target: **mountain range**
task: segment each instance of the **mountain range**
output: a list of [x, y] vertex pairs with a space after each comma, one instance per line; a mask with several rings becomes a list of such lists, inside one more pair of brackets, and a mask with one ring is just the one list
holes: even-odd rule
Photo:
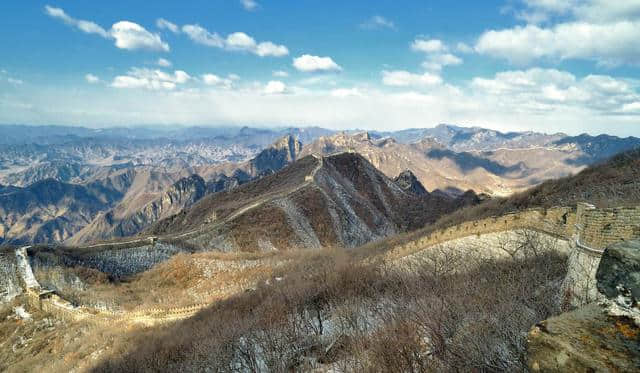
[[[582, 135], [572, 137], [559, 133], [550, 135], [532, 132], [507, 133], [475, 127], [470, 128], [443, 124], [432, 128], [403, 130], [394, 132], [356, 131], [338, 132], [317, 128], [289, 128], [267, 129], [238, 128], [126, 129], [119, 128], [98, 130], [72, 127], [47, 127], [1, 126], [7, 133], [0, 145], [0, 243], [65, 243], [75, 245], [134, 235], [149, 229], [161, 233], [176, 233], [181, 214], [193, 214], [204, 201], [217, 201], [245, 184], [252, 185], [262, 179], [282, 178], [282, 174], [270, 177], [289, 165], [305, 159], [330, 159], [342, 153], [358, 153], [363, 159], [357, 164], [364, 170], [370, 166], [386, 178], [378, 185], [392, 185], [390, 194], [422, 196], [438, 206], [469, 197], [466, 191], [473, 190], [475, 195], [507, 196], [525, 190], [546, 180], [568, 176], [620, 152], [640, 146], [640, 139]], [[366, 225], [368, 231], [357, 238], [347, 239], [345, 244], [383, 237], [386, 233], [416, 227], [424, 222], [410, 221], [378, 206], [375, 213], [370, 209], [367, 215], [387, 219], [383, 227]], [[313, 194], [314, 198], [348, 215], [349, 208], [338, 204], [330, 189], [323, 189], [314, 177], [313, 188], [309, 187], [297, 193]], [[296, 199], [288, 197], [279, 201], [287, 205], [269, 207], [280, 222], [294, 220]], [[329, 239], [317, 232], [290, 242], [315, 242], [340, 243], [343, 232], [332, 223], [333, 236]], [[322, 169], [321, 175], [333, 175], [326, 180], [350, 180], [341, 173], [337, 174]], [[309, 227], [287, 227], [289, 237], [298, 236]], [[183, 228], [201, 227], [204, 221], [194, 220]], [[317, 216], [331, 216], [324, 208]], [[265, 197], [255, 194], [249, 200], [254, 201]], [[259, 242], [256, 235], [249, 235], [252, 243]]]

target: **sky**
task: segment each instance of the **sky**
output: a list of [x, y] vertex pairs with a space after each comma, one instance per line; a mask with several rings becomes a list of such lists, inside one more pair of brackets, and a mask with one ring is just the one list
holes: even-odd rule
[[399, 130], [447, 123], [503, 130], [629, 135], [640, 136], [640, 0], [493, 0], [473, 1], [377, 0], [323, 1], [225, 0], [145, 1], [141, 0], [79, 1], [31, 1], [8, 0], [0, 2], [0, 123], [76, 125], [90, 127], [122, 126], [229, 125], [268, 126], [318, 126], [335, 129]]

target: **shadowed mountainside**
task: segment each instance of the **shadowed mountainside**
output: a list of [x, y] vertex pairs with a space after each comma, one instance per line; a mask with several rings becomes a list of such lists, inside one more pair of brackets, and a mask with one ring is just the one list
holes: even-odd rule
[[344, 153], [322, 158], [308, 156], [301, 159], [277, 173], [228, 191], [208, 196], [189, 209], [159, 222], [151, 228], [150, 232], [157, 235], [180, 235], [192, 231], [185, 239], [198, 244], [225, 251], [232, 250], [253, 251], [257, 250], [336, 246], [353, 247], [404, 231], [418, 228], [459, 207], [477, 202], [472, 193], [457, 199], [441, 195], [428, 195], [418, 196], [401, 188], [380, 172], [361, 156], [354, 153]]

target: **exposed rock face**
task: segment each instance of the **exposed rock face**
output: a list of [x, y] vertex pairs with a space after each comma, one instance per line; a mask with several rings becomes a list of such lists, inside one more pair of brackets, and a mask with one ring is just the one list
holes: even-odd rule
[[600, 262], [596, 275], [598, 290], [609, 299], [615, 299], [619, 297], [630, 297], [631, 305], [637, 305], [638, 300], [640, 300], [640, 241], [633, 241], [615, 245], [607, 249]]
[[533, 328], [529, 334], [529, 366], [532, 371], [551, 372], [633, 372], [640, 370], [640, 312], [637, 301], [638, 291], [640, 287], [640, 241], [620, 243], [605, 250], [597, 272], [597, 287], [608, 299], [601, 303], [593, 303], [578, 309], [544, 321]]
[[[223, 251], [234, 250], [253, 251], [263, 248], [276, 248], [282, 250], [293, 248], [342, 247], [354, 247], [404, 231], [419, 228], [445, 214], [463, 206], [477, 202], [471, 200], [426, 194], [420, 195], [404, 190], [374, 167], [370, 162], [357, 153], [342, 153], [327, 157], [307, 156], [274, 174], [258, 179], [232, 190], [208, 196], [189, 209], [159, 222], [149, 230], [156, 235], [172, 234], [183, 236], [188, 232], [189, 240], [202, 246]], [[217, 218], [211, 219], [212, 213]]]
[[124, 278], [147, 270], [181, 252], [191, 252], [193, 251], [170, 243], [159, 242], [153, 245], [148, 245], [126, 248], [108, 248], [82, 253], [60, 251], [56, 252], [49, 249], [38, 250], [30, 258], [34, 271], [62, 266], [71, 268], [78, 267], [92, 268], [116, 278]]
[[275, 142], [272, 146], [259, 153], [255, 158], [250, 161], [251, 173], [254, 176], [258, 176], [272, 173], [281, 169], [288, 164], [296, 160], [302, 149], [302, 143], [295, 138], [294, 136], [288, 135]]
[[18, 274], [18, 270], [16, 262], [16, 256], [13, 250], [5, 249], [0, 249], [0, 304], [11, 301], [13, 298], [22, 293], [22, 286]]
[[160, 219], [179, 212], [183, 209], [192, 205], [206, 195], [208, 191], [204, 180], [199, 175], [193, 175], [189, 177], [180, 179], [160, 196], [132, 214], [120, 218], [114, 215], [114, 211], [110, 211], [92, 222], [87, 228], [75, 235], [71, 242], [75, 244], [80, 244], [117, 237], [124, 237], [136, 234], [151, 224]]
[[410, 170], [404, 171], [395, 178], [394, 177], [394, 182], [401, 188], [406, 191], [412, 193], [416, 195], [424, 195], [428, 193], [424, 186], [420, 183], [416, 177]]

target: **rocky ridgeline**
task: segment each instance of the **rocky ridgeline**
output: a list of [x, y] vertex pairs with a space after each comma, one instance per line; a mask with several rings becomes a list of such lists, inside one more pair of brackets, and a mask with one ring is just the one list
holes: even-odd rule
[[588, 304], [578, 309], [544, 321], [536, 326], [530, 331], [528, 341], [528, 363], [531, 370], [537, 372], [634, 372], [640, 371], [640, 310], [638, 302], [640, 298], [640, 241], [618, 243], [605, 250], [596, 273], [598, 291], [606, 298], [602, 302]]

